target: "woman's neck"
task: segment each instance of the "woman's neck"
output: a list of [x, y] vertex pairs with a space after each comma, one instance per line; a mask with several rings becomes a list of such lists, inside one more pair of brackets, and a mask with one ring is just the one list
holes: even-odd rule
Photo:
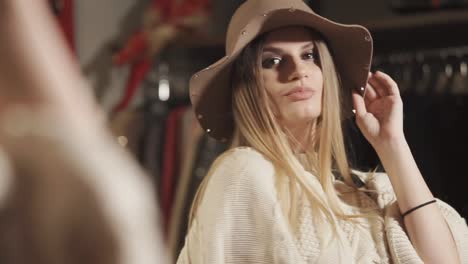
[[293, 137], [292, 144], [294, 153], [304, 153], [304, 152], [312, 147], [314, 143], [315, 139], [316, 131], [315, 132], [316, 126], [316, 122], [314, 121], [307, 124], [298, 126], [291, 127], [287, 127], [289, 132]]

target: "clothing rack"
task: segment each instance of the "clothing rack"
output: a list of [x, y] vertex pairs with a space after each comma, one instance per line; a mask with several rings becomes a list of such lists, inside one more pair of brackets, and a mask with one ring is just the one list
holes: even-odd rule
[[[440, 48], [423, 48], [382, 52], [377, 53], [374, 57], [372, 71], [380, 70], [390, 75], [398, 84], [403, 102], [405, 136], [411, 148], [417, 163], [425, 179], [435, 196], [453, 205], [463, 217], [468, 218], [468, 199], [466, 195], [466, 190], [468, 183], [465, 166], [466, 160], [466, 150], [468, 146], [468, 124], [467, 120], [468, 112], [468, 45], [459, 45]], [[378, 158], [363, 138], [356, 148], [361, 162], [368, 161], [374, 161]]]
[[384, 71], [394, 78], [399, 85], [402, 94], [409, 94], [464, 95], [468, 95], [468, 46], [460, 46], [458, 47], [452, 47], [436, 49], [424, 49], [409, 51], [384, 53], [376, 55], [373, 62], [373, 69]]
[[224, 143], [218, 142], [206, 135], [199, 125], [194, 113], [190, 105], [188, 89], [190, 74], [201, 68], [198, 63], [203, 64], [220, 53], [219, 49], [210, 48], [209, 52], [200, 52], [203, 48], [183, 51], [175, 48], [167, 50], [164, 57], [159, 57], [143, 81], [139, 91], [141, 92], [132, 106], [118, 113], [113, 124], [115, 134], [119, 135], [119, 139], [146, 170], [157, 193], [162, 217], [161, 221], [167, 245], [173, 257], [177, 256], [183, 245], [188, 226], [188, 215], [195, 192], [206, 174], [212, 163], [228, 146]]

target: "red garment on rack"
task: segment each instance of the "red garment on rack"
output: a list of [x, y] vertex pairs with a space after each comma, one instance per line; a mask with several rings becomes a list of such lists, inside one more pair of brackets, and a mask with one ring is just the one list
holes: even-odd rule
[[[127, 83], [124, 96], [117, 104], [114, 110], [117, 112], [126, 108], [131, 101], [135, 92], [149, 70], [150, 66], [146, 65], [152, 58], [147, 54], [150, 43], [148, 43], [147, 34], [149, 29], [141, 29], [130, 37], [124, 48], [114, 56], [114, 64], [118, 65], [122, 65], [133, 61], [132, 70], [132, 75]], [[170, 0], [153, 0], [150, 7], [150, 11], [158, 12], [161, 17], [159, 23], [166, 23], [178, 26], [183, 29], [184, 18], [188, 18], [193, 15], [202, 14], [205, 12], [209, 12], [210, 6], [212, 0], [185, 0], [180, 3]], [[136, 61], [140, 58], [143, 58], [143, 63]]]
[[186, 0], [179, 4], [174, 4], [170, 14], [170, 18], [175, 21], [176, 24], [178, 24], [177, 21], [181, 18], [187, 17], [192, 15], [198, 11], [207, 12], [211, 9], [211, 0]]
[[167, 238], [167, 231], [169, 227], [170, 219], [174, 198], [174, 190], [177, 185], [177, 177], [179, 174], [180, 163], [181, 163], [178, 151], [177, 153], [179, 141], [179, 133], [180, 129], [179, 124], [182, 122], [179, 122], [187, 108], [187, 106], [181, 106], [170, 112], [166, 123], [166, 127], [163, 162], [163, 169], [162, 173], [160, 195], [162, 211], [163, 211], [164, 234]]
[[201, 10], [205, 11], [211, 8], [210, 4], [212, 0], [185, 0], [181, 2], [180, 1], [164, 0], [154, 0], [151, 5], [151, 9], [158, 10], [162, 17], [161, 18], [163, 22], [175, 23], [178, 24], [175, 20], [192, 15], [197, 11]]
[[144, 58], [144, 53], [143, 51], [147, 49], [146, 33], [144, 31], [140, 31], [133, 34], [128, 41], [127, 44], [121, 51], [114, 55], [113, 59], [113, 63], [118, 66], [121, 66], [127, 63], [131, 62], [135, 62], [136, 60]]

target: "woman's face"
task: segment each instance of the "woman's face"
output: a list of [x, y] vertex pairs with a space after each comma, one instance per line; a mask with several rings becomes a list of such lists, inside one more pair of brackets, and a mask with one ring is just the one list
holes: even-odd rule
[[313, 40], [318, 38], [312, 31], [302, 27], [286, 27], [271, 32], [266, 35], [263, 52], [261, 56], [262, 68], [261, 72], [265, 88], [270, 95], [274, 104], [275, 114], [282, 125], [292, 130], [299, 128], [309, 123], [321, 115], [322, 102], [323, 79], [317, 51], [314, 46]]

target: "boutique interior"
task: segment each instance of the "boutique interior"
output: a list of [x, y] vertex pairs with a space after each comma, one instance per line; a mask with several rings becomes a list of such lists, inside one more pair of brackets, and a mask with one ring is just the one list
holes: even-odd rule
[[[101, 0], [95, 1], [49, 0], [50, 8], [58, 22], [73, 54], [92, 90], [93, 95], [104, 113], [116, 144], [130, 154], [135, 163], [142, 167], [155, 196], [153, 202], [159, 212], [161, 236], [169, 258], [174, 263], [185, 243], [191, 206], [197, 190], [216, 158], [229, 148], [229, 143], [215, 140], [203, 131], [191, 106], [189, 84], [191, 75], [225, 56], [226, 28], [235, 9], [245, 1], [239, 0]], [[341, 23], [363, 25], [371, 32], [374, 47], [371, 71], [381, 70], [391, 76], [398, 83], [404, 106], [404, 132], [419, 169], [434, 195], [449, 204], [464, 218], [468, 220], [468, 172], [464, 166], [468, 156], [468, 0], [417, 1], [405, 0], [305, 0], [307, 4], [318, 14]], [[352, 167], [361, 170], [385, 171], [376, 153], [351, 118], [343, 121], [348, 158]]]

